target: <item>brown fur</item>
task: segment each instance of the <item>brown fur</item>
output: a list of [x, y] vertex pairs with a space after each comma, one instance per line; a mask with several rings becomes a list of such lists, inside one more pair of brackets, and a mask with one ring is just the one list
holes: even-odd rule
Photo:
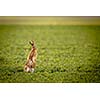
[[[24, 67], [24, 71], [29, 72], [31, 72], [32, 68], [35, 68], [36, 64], [37, 52], [37, 50], [35, 46], [34, 45], [34, 41], [30, 42], [30, 43], [32, 46], [32, 48], [27, 58], [27, 59], [26, 63]], [[31, 71], [27, 71], [27, 68], [31, 69], [29, 70]]]

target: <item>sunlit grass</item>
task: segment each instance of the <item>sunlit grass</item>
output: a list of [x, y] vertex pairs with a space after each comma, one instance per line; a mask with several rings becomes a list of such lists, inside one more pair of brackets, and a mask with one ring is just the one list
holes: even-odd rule
[[[39, 26], [33, 25], [35, 26], [13, 25], [1, 25], [0, 28], [0, 82], [100, 82], [100, 31], [100, 26], [54, 26], [50, 25], [46, 26]], [[23, 68], [26, 61], [27, 56], [31, 48], [31, 47], [28, 42], [33, 39], [34, 39], [37, 47], [38, 48], [38, 52], [37, 65], [34, 73], [27, 73], [23, 72]]]

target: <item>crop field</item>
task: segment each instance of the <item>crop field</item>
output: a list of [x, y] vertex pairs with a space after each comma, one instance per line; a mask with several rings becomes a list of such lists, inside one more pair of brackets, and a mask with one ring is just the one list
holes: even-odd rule
[[[100, 82], [100, 26], [79, 25], [0, 25], [0, 82], [7, 83], [91, 83], [95, 83]], [[37, 48], [38, 50], [37, 62], [36, 67], [34, 73], [27, 73], [23, 71], [24, 66], [29, 52], [31, 48], [31, 46], [29, 43], [30, 40], [34, 40]]]

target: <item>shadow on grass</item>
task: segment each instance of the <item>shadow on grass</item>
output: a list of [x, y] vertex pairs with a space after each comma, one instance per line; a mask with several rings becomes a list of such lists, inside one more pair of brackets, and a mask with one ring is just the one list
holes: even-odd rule
[[17, 69], [16, 72], [23, 72], [23, 69]]

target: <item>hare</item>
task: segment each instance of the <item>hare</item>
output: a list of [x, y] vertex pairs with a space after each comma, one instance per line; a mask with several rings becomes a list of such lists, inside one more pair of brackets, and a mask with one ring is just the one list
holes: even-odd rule
[[30, 41], [32, 42], [28, 42], [31, 44], [32, 48], [27, 58], [26, 65], [25, 63], [24, 70], [26, 72], [34, 72], [35, 67], [36, 65], [37, 51], [37, 50], [34, 44], [34, 41]]

